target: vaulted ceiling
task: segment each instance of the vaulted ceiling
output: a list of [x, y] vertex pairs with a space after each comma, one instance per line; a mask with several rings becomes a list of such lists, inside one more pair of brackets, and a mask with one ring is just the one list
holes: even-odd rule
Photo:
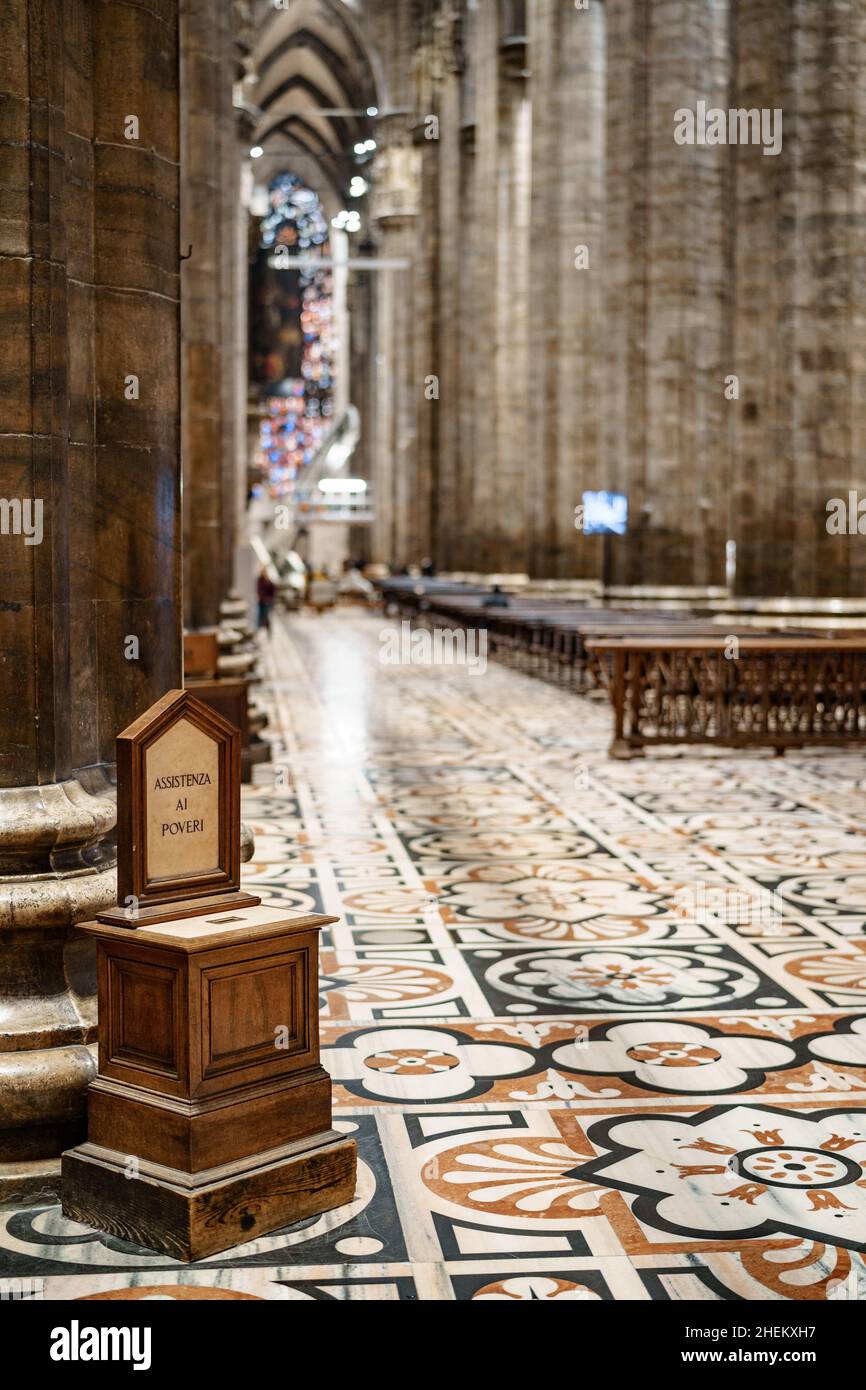
[[355, 13], [344, 0], [286, 0], [287, 8], [277, 8], [273, 0], [256, 0], [256, 40], [250, 57], [254, 81], [248, 85], [248, 95], [258, 114], [253, 143], [261, 146], [267, 156], [292, 156], [280, 160], [316, 184], [314, 169], [317, 165], [338, 196], [344, 194], [352, 174], [358, 171], [354, 146], [374, 137], [375, 120], [367, 111], [378, 106], [378, 87], [371, 58]]

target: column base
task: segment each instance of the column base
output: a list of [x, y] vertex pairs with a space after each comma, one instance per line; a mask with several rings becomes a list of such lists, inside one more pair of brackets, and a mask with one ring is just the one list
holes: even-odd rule
[[58, 783], [0, 788], [0, 1078], [0, 1207], [54, 1203], [60, 1188], [60, 1154], [86, 1136], [86, 1090], [97, 1069], [91, 1046], [96, 1040], [96, 983], [94, 946], [73, 928], [116, 900], [115, 852], [110, 842], [116, 818], [114, 791], [101, 768], [91, 768], [77, 778]]
[[24, 1160], [17, 1162], [0, 1162], [0, 1209], [55, 1204], [59, 1197], [61, 1174], [61, 1161], [59, 1157], [54, 1159]]
[[186, 1263], [201, 1259], [351, 1201], [355, 1193], [357, 1159], [355, 1142], [329, 1129], [317, 1135], [193, 1175], [90, 1143], [82, 1144], [62, 1155], [62, 1210], [67, 1217]]

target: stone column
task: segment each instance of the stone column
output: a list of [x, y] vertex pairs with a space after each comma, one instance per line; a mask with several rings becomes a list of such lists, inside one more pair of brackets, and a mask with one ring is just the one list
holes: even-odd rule
[[730, 370], [740, 377], [740, 400], [731, 406], [734, 461], [731, 531], [737, 542], [737, 589], [744, 594], [862, 595], [866, 584], [866, 554], [861, 536], [827, 534], [827, 500], [866, 494], [866, 173], [862, 154], [866, 123], [866, 9], [843, 0], [771, 2], [758, 6], [734, 0], [735, 72], [733, 106], [782, 110], [782, 148], [778, 155], [764, 156], [760, 145], [735, 148], [733, 217], [736, 225], [734, 359]]
[[[415, 480], [415, 436], [418, 386], [413, 355], [413, 315], [411, 268], [377, 270], [375, 284], [376, 399], [372, 463], [376, 510], [372, 558], [399, 565], [417, 560], [421, 539], [417, 532], [413, 495]], [[418, 151], [410, 144], [404, 120], [395, 116], [391, 122], [381, 121], [379, 126], [383, 147], [377, 156], [371, 213], [379, 260], [412, 261], [415, 248], [415, 228], [418, 200]]]
[[[459, 306], [454, 322], [454, 340], [459, 366], [457, 413], [458, 451], [455, 470], [455, 506], [449, 525], [455, 537], [449, 560], [456, 569], [470, 571], [476, 568], [472, 537], [474, 478], [477, 457], [476, 442], [487, 423], [477, 418], [475, 394], [471, 388], [473, 365], [476, 360], [479, 338], [477, 306], [483, 292], [475, 262], [475, 240], [471, 234], [476, 220], [475, 136], [476, 132], [472, 102], [473, 73], [467, 52], [467, 68], [464, 75], [464, 107], [460, 130], [459, 197], [461, 213], [459, 243], [456, 249], [457, 295]], [[445, 448], [449, 437], [447, 432], [442, 440]], [[446, 390], [452, 384], [446, 375]]]
[[420, 539], [415, 532], [412, 502], [415, 474], [417, 406], [414, 356], [413, 270], [419, 200], [419, 153], [412, 143], [414, 101], [413, 60], [417, 37], [417, 7], [402, 0], [377, 0], [377, 5], [365, 7], [365, 28], [380, 60], [380, 114], [376, 126], [377, 152], [372, 168], [372, 190], [368, 209], [376, 258], [408, 260], [409, 270], [377, 270], [371, 278], [373, 351], [371, 393], [373, 406], [369, 444], [369, 457], [375, 502], [375, 519], [371, 537], [372, 559], [398, 566], [416, 559]]
[[[347, 294], [349, 331], [350, 391], [351, 403], [358, 409], [361, 425], [361, 432], [352, 460], [351, 468], [354, 476], [367, 480], [372, 490], [370, 458], [370, 437], [372, 432], [373, 382], [372, 311], [373, 296], [370, 273], [362, 270], [350, 272]], [[348, 552], [354, 558], [360, 558], [366, 561], [372, 559], [372, 539], [370, 525], [350, 526], [348, 533]], [[370, 256], [374, 248], [366, 240], [359, 251], [362, 256]], [[371, 489], [370, 498], [376, 504]]]
[[[411, 462], [413, 476], [409, 490], [411, 558], [417, 561], [431, 556], [434, 550], [434, 534], [439, 522], [440, 501], [438, 486], [438, 441], [442, 406], [443, 334], [446, 330], [442, 317], [438, 271], [437, 215], [439, 203], [440, 155], [437, 141], [425, 139], [423, 124], [416, 128], [415, 136], [419, 173], [419, 211], [415, 223], [411, 292], [412, 377], [409, 386], [415, 419], [414, 440]], [[404, 276], [400, 284], [405, 286], [408, 276]]]
[[477, 8], [474, 25], [475, 85], [474, 193], [473, 222], [466, 230], [479, 288], [475, 304], [475, 354], [466, 365], [464, 389], [473, 390], [477, 420], [471, 504], [464, 541], [474, 570], [520, 571], [526, 567], [527, 451], [532, 446], [527, 438], [530, 256], [529, 229], [531, 146], [531, 120], [522, 48], [503, 52], [498, 5], [484, 5]]
[[431, 221], [434, 234], [436, 299], [435, 317], [438, 400], [427, 405], [434, 410], [435, 490], [431, 520], [431, 551], [440, 570], [458, 568], [459, 534], [466, 520], [460, 508], [460, 474], [470, 466], [470, 441], [461, 439], [459, 420], [462, 394], [467, 387], [463, 379], [464, 356], [460, 330], [463, 314], [460, 293], [461, 262], [467, 251], [466, 224], [460, 194], [463, 158], [461, 131], [461, 79], [463, 61], [460, 7], [452, 0], [446, 0], [437, 28], [436, 103], [439, 128], [436, 150], [436, 201]]
[[728, 0], [618, 0], [605, 6], [607, 21], [606, 223], [603, 272], [605, 297], [600, 346], [605, 358], [601, 405], [604, 424], [602, 484], [628, 493], [629, 536], [613, 542], [614, 579], [633, 584], [706, 584], [723, 582], [730, 469], [725, 433], [724, 377], [728, 367], [726, 326], [730, 291], [727, 235], [730, 223], [728, 150], [723, 145], [678, 145], [674, 138], [676, 112], [704, 100], [708, 107], [728, 108]]
[[0, 944], [0, 1203], [49, 1198], [57, 1189], [59, 1152], [82, 1134], [84, 1089], [94, 1071], [95, 984], [90, 953], [70, 928], [115, 898], [112, 840], [115, 811], [108, 778], [116, 733], [180, 678], [179, 582], [177, 17], [175, 0], [11, 0], [0, 12], [4, 208], [0, 220], [0, 303], [3, 320], [0, 431], [3, 435], [0, 639]]
[[235, 542], [236, 470], [246, 464], [237, 455], [238, 388], [235, 353], [238, 293], [237, 223], [241, 213], [240, 190], [241, 150], [231, 101], [235, 67], [232, 7], [224, 0], [186, 0], [181, 12], [181, 133], [184, 176], [181, 192], [181, 237], [184, 253], [192, 247], [181, 273], [182, 373], [182, 445], [184, 496], [184, 619], [190, 627], [214, 626], [219, 620], [219, 606], [232, 584]]
[[605, 255], [603, 232], [604, 198], [604, 5], [595, 2], [585, 11], [551, 0], [537, 0], [529, 6], [532, 115], [532, 201], [530, 248], [531, 285], [529, 426], [526, 453], [530, 492], [530, 569], [534, 575], [550, 577], [593, 576], [601, 572], [600, 539], [583, 537], [575, 530], [574, 513], [584, 490], [606, 485], [600, 465], [601, 310]]

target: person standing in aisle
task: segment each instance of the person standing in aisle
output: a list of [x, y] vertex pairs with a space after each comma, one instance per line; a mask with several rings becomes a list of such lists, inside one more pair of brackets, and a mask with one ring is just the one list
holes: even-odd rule
[[257, 627], [270, 633], [271, 615], [276, 595], [276, 589], [264, 566], [259, 573], [257, 584], [257, 594], [258, 610]]

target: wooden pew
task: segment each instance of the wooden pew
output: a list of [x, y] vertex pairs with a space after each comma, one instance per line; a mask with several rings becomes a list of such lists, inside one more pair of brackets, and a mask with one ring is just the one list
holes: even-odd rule
[[218, 636], [216, 629], [200, 631], [183, 631], [183, 659], [185, 676], [193, 678], [214, 679], [217, 675], [219, 652]]
[[424, 608], [415, 610], [414, 620], [429, 626], [439, 622], [485, 630], [488, 637], [488, 654], [520, 669], [578, 690], [588, 690], [602, 684], [598, 665], [587, 649], [585, 638], [624, 630], [637, 633], [662, 634], [672, 632], [709, 637], [719, 630], [707, 619], [698, 619], [686, 613], [640, 612], [534, 599], [522, 596], [511, 599], [508, 607], [484, 607], [484, 594], [429, 593]]
[[[565, 601], [526, 594], [509, 595], [508, 607], [485, 607], [490, 590], [449, 580], [400, 578], [378, 581], [387, 601], [397, 606], [399, 615], [427, 628], [442, 625], [485, 631], [488, 655], [518, 669], [585, 693], [607, 686], [607, 670], [600, 658], [599, 642], [607, 638], [643, 638], [662, 641], [666, 637], [704, 639], [711, 643], [723, 641], [727, 633], [736, 632], [735, 616], [668, 608], [669, 596], [659, 594], [659, 608], [641, 607], [636, 609], [593, 604], [590, 597]], [[824, 635], [805, 626], [789, 629], [786, 635], [806, 638]], [[766, 628], [750, 626], [750, 637], [773, 637], [771, 614]]]
[[245, 783], [251, 782], [253, 764], [269, 761], [271, 745], [257, 735], [264, 722], [255, 711], [251, 718], [249, 693], [251, 681], [249, 676], [226, 677], [218, 674], [220, 655], [218, 635], [215, 630], [202, 631], [188, 631], [184, 633], [184, 683], [198, 698], [221, 714], [241, 731], [241, 776]]
[[186, 689], [241, 731], [241, 775], [243, 783], [250, 783], [252, 761], [250, 757], [248, 720], [248, 682], [244, 679], [235, 681], [223, 679], [188, 678], [184, 680]]

